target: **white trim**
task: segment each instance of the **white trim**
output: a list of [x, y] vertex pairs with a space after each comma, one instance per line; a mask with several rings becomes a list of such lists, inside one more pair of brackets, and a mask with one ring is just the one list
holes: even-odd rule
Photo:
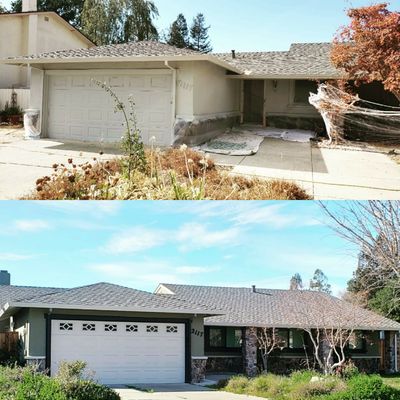
[[238, 74], [242, 74], [242, 71], [226, 62], [222, 61], [212, 55], [201, 54], [197, 55], [175, 56], [150, 56], [108, 57], [107, 56], [101, 57], [90, 57], [52, 58], [46, 58], [26, 59], [18, 58], [10, 59], [6, 58], [0, 59], [0, 64], [18, 65], [35, 64], [56, 64], [85, 63], [97, 63], [108, 62], [112, 63], [127, 62], [163, 62], [167, 61], [172, 62], [199, 61], [207, 61]]
[[220, 312], [210, 312], [210, 310], [193, 309], [181, 310], [183, 309], [165, 308], [167, 309], [161, 308], [133, 307], [115, 306], [94, 306], [80, 305], [78, 304], [74, 305], [50, 303], [32, 303], [17, 302], [8, 304], [8, 309], [15, 308], [31, 308], [48, 309], [71, 310], [101, 311], [131, 312], [156, 313], [185, 314], [212, 315], [221, 315], [222, 311]]
[[192, 356], [192, 358], [191, 356], [192, 360], [208, 360], [209, 357], [203, 356]]
[[114, 74], [123, 75], [146, 75], [150, 74], [155, 75], [172, 75], [172, 71], [166, 68], [162, 69], [111, 69], [99, 69], [77, 70], [45, 70], [45, 74], [48, 76], [70, 76], [83, 75], [87, 76], [94, 75]]
[[320, 74], [322, 75], [302, 74], [295, 74], [291, 75], [277, 74], [253, 75], [240, 74], [242, 75], [226, 75], [226, 78], [231, 79], [254, 80], [293, 80], [291, 79], [298, 80], [328, 80], [333, 79], [331, 80], [345, 79], [347, 76]]

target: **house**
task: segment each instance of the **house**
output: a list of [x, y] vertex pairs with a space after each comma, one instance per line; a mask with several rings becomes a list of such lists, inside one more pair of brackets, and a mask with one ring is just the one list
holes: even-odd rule
[[[0, 58], [12, 57], [16, 57], [28, 54], [34, 54], [65, 49], [88, 48], [95, 46], [91, 41], [75, 28], [54, 12], [37, 12], [37, 0], [23, 0], [22, 13], [4, 13], [0, 14]], [[24, 67], [0, 65], [0, 89], [23, 88], [29, 88], [31, 69]]]
[[257, 328], [275, 328], [283, 344], [272, 354], [268, 363], [271, 372], [283, 374], [302, 369], [312, 364], [312, 353], [313, 347], [305, 329], [342, 329], [355, 330], [346, 352], [361, 371], [372, 372], [387, 371], [398, 372], [400, 359], [398, 335], [400, 328], [400, 324], [367, 310], [355, 306], [324, 293], [307, 291], [259, 289], [254, 286], [250, 288], [238, 288], [160, 284], [155, 293], [190, 301], [195, 301], [210, 307], [218, 307], [224, 314], [206, 317], [204, 321], [204, 354], [207, 358], [207, 372], [244, 372], [250, 376], [256, 375], [261, 362], [257, 348]]
[[56, 374], [61, 360], [84, 360], [95, 374], [95, 378], [105, 384], [140, 383], [179, 383], [190, 382], [198, 364], [204, 363], [203, 337], [198, 333], [203, 332], [203, 321], [205, 316], [214, 315], [216, 311], [204, 306], [168, 296], [154, 294], [105, 283], [69, 289], [9, 286], [9, 273], [1, 271], [0, 279], [0, 331], [15, 331], [19, 333], [26, 361], [50, 370], [52, 375]]
[[324, 322], [324, 327], [336, 324], [338, 315], [352, 315], [353, 310], [357, 312], [357, 328], [363, 335], [356, 335], [349, 351], [358, 365], [369, 371], [380, 369], [394, 372], [398, 370], [397, 349], [397, 334], [400, 329], [400, 324], [356, 307], [321, 293], [278, 291], [252, 288], [217, 288], [160, 284], [154, 294], [106, 283], [68, 289], [12, 286], [8, 272], [2, 271], [0, 275], [0, 332], [18, 332], [20, 337], [26, 361], [49, 369], [52, 375], [56, 374], [60, 361], [85, 360], [98, 381], [106, 384], [169, 383], [198, 382], [209, 372], [244, 372], [251, 376], [256, 375], [258, 362], [255, 335], [257, 327], [279, 327], [279, 334], [286, 338], [286, 347], [274, 356], [273, 370], [285, 373], [301, 367], [307, 348], [303, 346], [303, 329], [316, 323], [313, 312], [317, 304], [322, 304], [328, 310]]
[[114, 113], [113, 99], [92, 81], [106, 82], [125, 103], [129, 95], [133, 95], [139, 124], [144, 141], [148, 143], [154, 136], [157, 145], [164, 146], [183, 143], [194, 145], [207, 141], [223, 130], [238, 123], [248, 123], [281, 127], [314, 128], [324, 126], [320, 115], [308, 102], [309, 92], [317, 88], [313, 79], [337, 79], [343, 75], [330, 64], [330, 44], [294, 44], [288, 52], [203, 54], [191, 50], [172, 47], [162, 43], [149, 41], [97, 47], [89, 49], [69, 50], [13, 58], [2, 61], [6, 64], [35, 66], [32, 75], [31, 108], [40, 109], [42, 116], [42, 136], [66, 140], [101, 141], [111, 142], [120, 140], [122, 116]]

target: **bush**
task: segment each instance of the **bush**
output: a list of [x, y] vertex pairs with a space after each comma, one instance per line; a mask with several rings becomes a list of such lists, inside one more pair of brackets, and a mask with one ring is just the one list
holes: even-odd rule
[[72, 383], [63, 388], [68, 400], [120, 400], [120, 396], [112, 389], [102, 385], [100, 385], [90, 381], [81, 381]]
[[36, 373], [31, 370], [25, 370], [23, 374], [22, 379], [16, 389], [15, 396], [13, 399], [18, 400], [68, 400], [68, 399], [61, 386], [57, 381], [42, 374]]
[[297, 400], [312, 399], [324, 396], [330, 395], [334, 393], [344, 392], [346, 389], [346, 385], [341, 381], [337, 379], [329, 377], [319, 381], [303, 383], [294, 388], [290, 394], [290, 400]]
[[333, 396], [329, 397], [329, 400], [398, 400], [400, 397], [400, 391], [394, 388], [384, 385], [382, 378], [378, 376], [359, 375], [350, 379], [348, 382], [348, 390], [343, 393], [339, 393]]
[[237, 376], [230, 379], [225, 389], [229, 392], [242, 394], [246, 393], [249, 383], [250, 382], [248, 378], [244, 376]]

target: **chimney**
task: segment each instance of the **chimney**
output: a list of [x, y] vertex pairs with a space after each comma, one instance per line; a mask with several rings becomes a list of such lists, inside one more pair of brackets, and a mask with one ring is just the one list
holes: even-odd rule
[[38, 10], [37, 7], [37, 0], [23, 0], [22, 3], [22, 12], [35, 12]]
[[252, 288], [252, 292], [255, 293], [256, 293], [256, 285], [253, 285]]
[[236, 51], [234, 50], [230, 51], [232, 52], [232, 59], [236, 59]]
[[0, 271], [0, 286], [10, 286], [11, 282], [11, 276], [9, 272], [7, 271]]

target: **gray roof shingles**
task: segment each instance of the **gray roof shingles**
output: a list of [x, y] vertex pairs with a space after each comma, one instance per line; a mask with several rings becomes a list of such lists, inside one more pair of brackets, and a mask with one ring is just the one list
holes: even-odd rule
[[[210, 57], [225, 62], [236, 71], [240, 71], [244, 75], [253, 77], [276, 78], [303, 77], [311, 79], [341, 78], [342, 74], [333, 65], [330, 59], [331, 43], [307, 43], [305, 44], [293, 44], [289, 51], [263, 52], [250, 52], [236, 53], [236, 59], [232, 58], [232, 53], [219, 53], [211, 54]], [[7, 60], [26, 62], [31, 61], [58, 60], [67, 62], [72, 59], [80, 59], [84, 61], [90, 59], [108, 59], [112, 60], [136, 57], [167, 57], [178, 58], [184, 56], [204, 56], [204, 54], [188, 49], [181, 49], [155, 41], [144, 41], [95, 47], [88, 49], [78, 49], [58, 51], [20, 57], [12, 57]]]
[[[168, 296], [158, 295], [121, 286], [105, 283], [99, 283], [97, 284], [69, 289], [56, 289], [26, 288], [21, 291], [16, 287], [8, 287], [9, 297], [8, 301], [12, 306], [17, 307], [22, 304], [24, 307], [46, 305], [63, 308], [67, 307], [72, 308], [88, 307], [99, 310], [108, 309], [117, 309], [121, 311], [128, 310], [145, 310], [159, 312], [172, 310], [181, 313], [187, 312], [190, 313], [197, 312], [203, 314], [215, 314], [216, 309], [208, 306], [202, 305], [194, 301], [182, 300]], [[0, 300], [3, 299], [0, 290]], [[0, 306], [5, 306], [3, 301]]]
[[45, 295], [64, 291], [66, 289], [56, 288], [35, 287], [23, 286], [12, 286], [0, 285], [0, 308], [6, 304], [12, 302], [18, 301], [31, 298], [37, 296]]
[[131, 42], [123, 44], [116, 44], [94, 47], [87, 49], [80, 49], [64, 50], [20, 57], [14, 57], [8, 58], [15, 60], [19, 59], [21, 60], [62, 59], [66, 60], [71, 59], [109, 58], [148, 57], [175, 57], [184, 56], [199, 55], [202, 53], [188, 49], [181, 49], [162, 43], [155, 41], [143, 41], [139, 42]]
[[256, 77], [282, 77], [305, 76], [311, 79], [326, 78], [341, 78], [341, 73], [333, 65], [330, 59], [331, 43], [306, 43], [304, 44], [293, 44], [289, 51], [271, 52], [252, 52], [236, 53], [236, 58], [233, 58], [231, 53], [227, 53], [215, 54], [215, 56], [235, 67], [240, 69], [245, 75]]
[[250, 288], [233, 288], [163, 284], [168, 289], [181, 299], [200, 302], [212, 306], [218, 306], [219, 310], [226, 311], [224, 315], [210, 317], [205, 320], [206, 325], [251, 326], [284, 328], [327, 327], [344, 327], [365, 330], [389, 330], [396, 331], [400, 330], [400, 324], [370, 311], [361, 308], [324, 293], [307, 291], [274, 290], [262, 289], [257, 289], [255, 294]]

